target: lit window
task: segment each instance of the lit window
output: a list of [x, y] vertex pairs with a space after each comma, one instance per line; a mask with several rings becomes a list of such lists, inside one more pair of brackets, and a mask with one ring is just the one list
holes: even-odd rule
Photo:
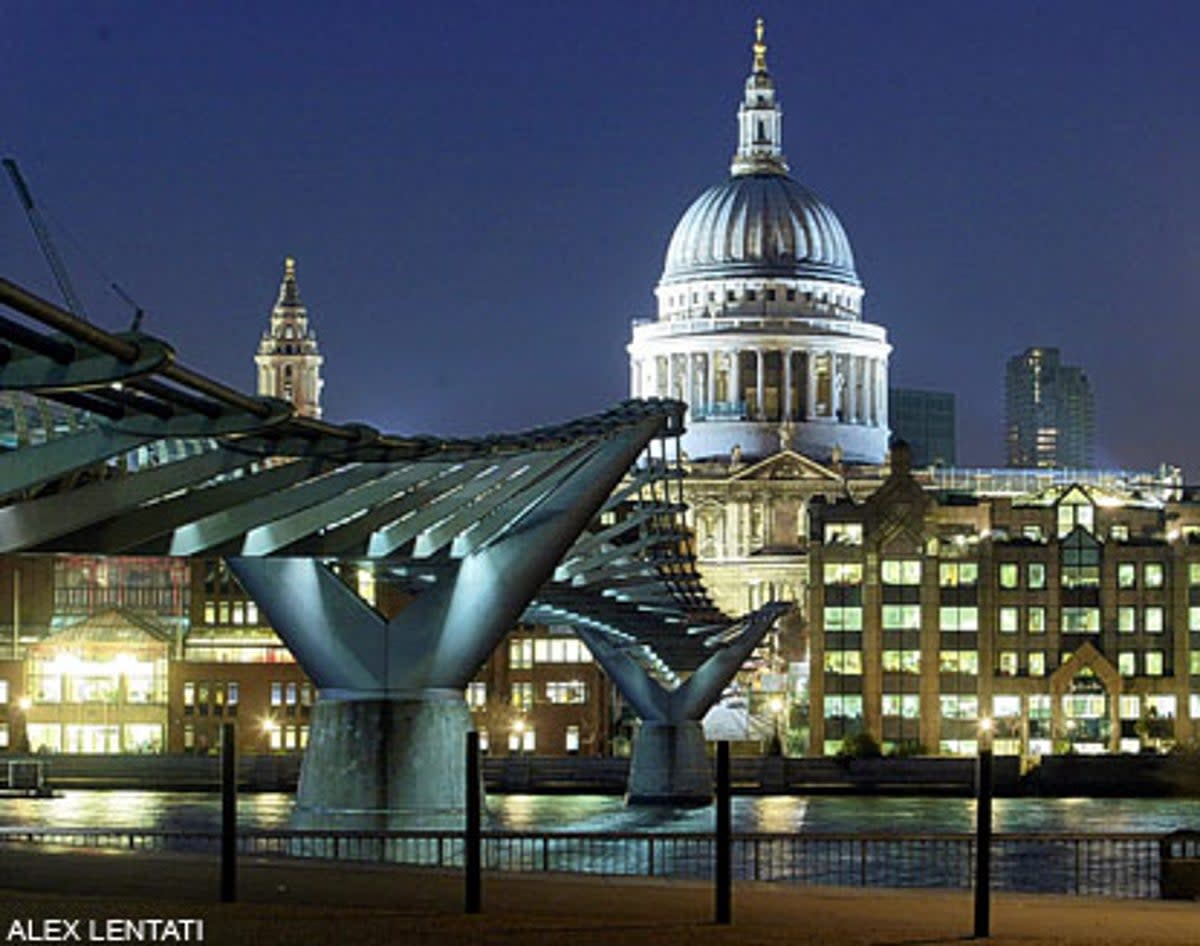
[[1016, 676], [1019, 671], [1019, 662], [1018, 653], [1014, 651], [1002, 651], [999, 653], [998, 666], [999, 674], [1007, 676]]
[[1118, 670], [1121, 676], [1126, 677], [1132, 677], [1136, 675], [1136, 653], [1126, 651], [1118, 653]]
[[285, 692], [285, 702], [287, 706], [295, 706], [298, 702], [298, 688], [296, 682], [287, 682]]
[[1200, 719], [1200, 694], [1196, 693], [1191, 693], [1189, 696], [1189, 716], [1193, 719]]
[[511, 684], [510, 699], [511, 705], [517, 708], [525, 710], [531, 709], [534, 703], [534, 686], [532, 682], [519, 682]]
[[228, 624], [230, 619], [229, 602], [227, 601], [220, 601], [218, 604], [218, 623], [223, 624]]
[[281, 706], [283, 703], [283, 682], [275, 681], [270, 683], [270, 706]]
[[824, 544], [859, 546], [863, 541], [863, 527], [861, 523], [825, 523]]
[[509, 641], [509, 661], [510, 669], [528, 669], [532, 667], [534, 662], [534, 643], [532, 638], [516, 638]]
[[587, 701], [587, 685], [582, 681], [574, 680], [572, 681], [546, 682], [546, 696], [548, 701], [553, 704], [579, 704]]
[[1136, 587], [1136, 564], [1132, 562], [1119, 562], [1117, 568], [1117, 582], [1119, 588], [1132, 588]]
[[1139, 696], [1135, 695], [1120, 695], [1118, 702], [1118, 711], [1120, 720], [1136, 720], [1140, 719], [1141, 713], [1141, 700]]
[[1018, 719], [1021, 714], [1021, 697], [1017, 695], [994, 695], [993, 700], [993, 716], [998, 719]]
[[883, 650], [881, 656], [882, 670], [886, 673], [894, 673], [919, 674], [920, 670], [920, 650]]
[[1143, 576], [1145, 587], [1150, 588], [1160, 588], [1164, 586], [1165, 580], [1165, 571], [1162, 563], [1152, 562], [1148, 562], [1144, 564]]
[[216, 623], [216, 605], [214, 601], [206, 601], [204, 604], [204, 623], [208, 625], [212, 625]]
[[259, 616], [257, 604], [251, 600], [246, 603], [246, 619], [248, 624], [255, 625], [259, 623]]
[[1040, 677], [1045, 675], [1046, 671], [1046, 667], [1045, 652], [1031, 651], [1028, 655], [1028, 663], [1029, 675], [1032, 677]]
[[919, 630], [921, 623], [921, 612], [920, 605], [892, 605], [886, 604], [882, 606], [881, 613], [882, 626], [884, 630]]
[[1136, 629], [1136, 608], [1131, 606], [1119, 606], [1117, 615], [1118, 619], [1117, 624], [1118, 631], [1124, 633], [1133, 633]]
[[941, 631], [978, 631], [978, 608], [973, 606], [969, 607], [951, 607], [939, 607], [939, 623]]
[[1019, 623], [1019, 608], [1009, 606], [999, 608], [999, 631], [1006, 633], [1014, 633], [1018, 631]]
[[830, 650], [825, 652], [824, 659], [824, 667], [827, 672], [835, 674], [854, 675], [862, 675], [862, 653], [857, 650]]
[[978, 718], [978, 697], [973, 695], [949, 694], [944, 694], [939, 697], [941, 714], [943, 719], [956, 720], [972, 720]]
[[825, 697], [824, 703], [825, 719], [847, 719], [858, 720], [862, 718], [863, 706], [863, 699], [861, 695], [855, 694], [830, 694]]
[[229, 681], [226, 686], [227, 702], [230, 707], [235, 707], [238, 705], [240, 696], [240, 687], [238, 682], [234, 681]]
[[7, 679], [0, 679], [0, 704], [7, 704], [9, 701], [9, 685]]
[[467, 684], [465, 698], [468, 705], [473, 708], [482, 708], [486, 705], [487, 697], [487, 687], [486, 682], [474, 681]]
[[862, 607], [827, 606], [824, 609], [824, 627], [827, 632], [848, 631], [862, 631]]
[[1164, 629], [1164, 609], [1159, 606], [1151, 606], [1145, 608], [1144, 616], [1145, 626], [1145, 631], [1149, 633], [1161, 633]]
[[1001, 588], [1010, 589], [1014, 589], [1019, 587], [1019, 566], [1015, 563], [1001, 563], [999, 566], [999, 583]]
[[912, 720], [920, 717], [920, 697], [915, 694], [890, 694], [884, 693], [881, 702], [882, 716], [887, 717], [895, 717]]
[[232, 623], [236, 625], [241, 625], [245, 623], [245, 607], [244, 602], [233, 602], [232, 609]]
[[1188, 612], [1188, 626], [1190, 631], [1200, 631], [1200, 607], [1189, 607]]
[[530, 727], [525, 729], [522, 735], [522, 752], [531, 753], [536, 750], [536, 733], [534, 729]]
[[565, 741], [565, 748], [567, 752], [572, 754], [578, 752], [580, 748], [580, 727], [576, 725], [571, 725], [566, 728]]
[[1150, 695], [1146, 697], [1147, 712], [1149, 716], [1164, 719], [1173, 719], [1176, 713], [1176, 698], [1172, 695]]
[[1200, 563], [1193, 562], [1188, 564], [1188, 577], [1189, 585], [1200, 585]]
[[1159, 676], [1163, 675], [1164, 669], [1164, 655], [1162, 651], [1158, 650], [1145, 651], [1145, 672], [1147, 676]]
[[850, 562], [840, 563], [827, 562], [824, 566], [824, 581], [826, 585], [854, 585], [861, 584], [863, 576], [863, 564]]
[[978, 651], [964, 651], [942, 650], [939, 655], [939, 672], [969, 675], [978, 675]]
[[1030, 562], [1028, 566], [1027, 576], [1028, 580], [1028, 587], [1033, 590], [1044, 589], [1046, 586], [1046, 567], [1044, 563], [1036, 562]]
[[192, 750], [195, 746], [195, 727], [192, 725], [185, 725], [183, 728], [183, 745], [185, 750]]
[[884, 559], [881, 564], [881, 576], [883, 584], [913, 586], [919, 585], [921, 580], [921, 561], [913, 559]]
[[1062, 607], [1062, 630], [1066, 633], [1095, 633], [1100, 631], [1100, 613], [1099, 608], [1080, 607]]
[[1200, 675], [1200, 651], [1196, 650], [1189, 651], [1189, 672], [1193, 675]]
[[1041, 634], [1046, 632], [1046, 612], [1044, 606], [1030, 606], [1027, 613], [1028, 623], [1027, 629], [1030, 634]]
[[978, 583], [978, 564], [974, 562], [942, 562], [939, 568], [939, 584], [944, 587], [970, 586]]

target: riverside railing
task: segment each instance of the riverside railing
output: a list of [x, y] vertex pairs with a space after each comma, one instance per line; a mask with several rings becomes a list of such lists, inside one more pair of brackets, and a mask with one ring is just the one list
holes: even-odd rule
[[[732, 835], [731, 864], [734, 879], [811, 885], [969, 889], [974, 879], [974, 836], [969, 834], [790, 834], [744, 833]], [[1146, 834], [1005, 833], [992, 835], [991, 878], [992, 890], [1145, 898], [1160, 897], [1160, 835]], [[712, 833], [483, 831], [482, 839], [483, 868], [494, 871], [579, 873], [706, 880], [712, 877], [716, 840]], [[238, 854], [257, 857], [314, 858], [457, 869], [464, 867], [464, 834], [450, 831], [397, 831], [379, 832], [243, 829], [238, 834]], [[72, 847], [217, 853], [221, 832], [122, 828], [52, 828], [0, 827], [0, 844], [19, 843]]]

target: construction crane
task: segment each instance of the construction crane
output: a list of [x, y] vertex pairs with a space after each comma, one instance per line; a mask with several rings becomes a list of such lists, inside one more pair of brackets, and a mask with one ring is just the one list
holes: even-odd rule
[[2, 163], [11, 180], [60, 291], [69, 310], [80, 318], [86, 318], [86, 313], [75, 290], [64, 265], [56, 249], [44, 220], [34, 201], [30, 190], [15, 160], [11, 158], [4, 158]]

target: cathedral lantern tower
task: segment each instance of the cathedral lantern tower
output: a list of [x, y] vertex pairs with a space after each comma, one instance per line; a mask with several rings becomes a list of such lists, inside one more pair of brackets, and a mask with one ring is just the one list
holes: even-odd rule
[[310, 327], [307, 309], [301, 301], [296, 278], [294, 258], [285, 260], [285, 271], [278, 298], [271, 315], [269, 328], [262, 335], [255, 358], [258, 372], [257, 394], [292, 402], [300, 416], [320, 418], [323, 381], [320, 376], [323, 359], [319, 352], [315, 331]]
[[738, 113], [738, 143], [727, 180], [703, 192], [682, 215], [669, 243], [662, 275], [657, 287], [658, 318], [636, 322], [629, 351], [632, 397], [673, 397], [689, 403], [684, 449], [696, 460], [732, 454], [763, 458], [785, 445], [822, 461], [836, 456], [859, 463], [881, 463], [885, 457], [888, 439], [887, 372], [890, 349], [884, 328], [862, 320], [863, 289], [845, 231], [831, 207], [791, 177], [782, 146], [782, 112], [767, 62], [762, 19], [757, 22], [752, 64]]

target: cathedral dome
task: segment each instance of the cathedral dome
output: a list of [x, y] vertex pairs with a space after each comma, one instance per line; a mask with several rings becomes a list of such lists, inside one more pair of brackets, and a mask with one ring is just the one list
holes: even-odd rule
[[739, 174], [701, 194], [683, 214], [670, 240], [661, 282], [667, 284], [697, 279], [754, 276], [823, 280], [860, 286], [848, 237], [833, 210], [799, 183], [782, 173]]

